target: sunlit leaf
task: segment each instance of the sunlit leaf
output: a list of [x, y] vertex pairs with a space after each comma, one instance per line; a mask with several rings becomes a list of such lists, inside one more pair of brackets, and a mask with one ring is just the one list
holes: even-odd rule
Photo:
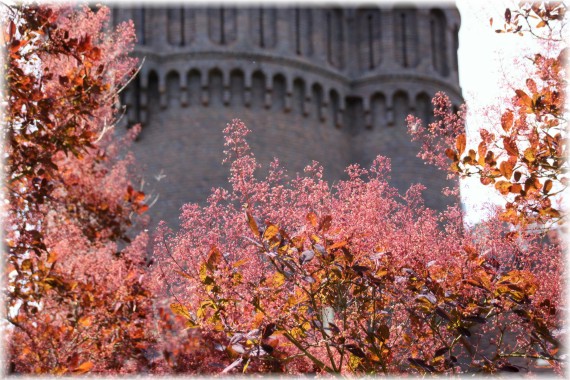
[[79, 366], [73, 370], [73, 373], [78, 374], [82, 374], [88, 372], [93, 368], [94, 364], [90, 361], [82, 363], [80, 366]]
[[340, 241], [338, 242], [337, 242], [328, 247], [329, 249], [330, 250], [343, 247], [347, 245], [349, 243], [346, 241]]
[[510, 192], [511, 188], [511, 183], [508, 181], [499, 181], [495, 183], [495, 187], [502, 195], [506, 195]]
[[535, 151], [531, 146], [524, 151], [524, 156], [526, 160], [530, 163], [534, 162], [536, 159], [535, 155]]
[[286, 281], [286, 277], [281, 273], [280, 272], [276, 272], [272, 278], [273, 285], [277, 288], [282, 286], [285, 282]]
[[267, 240], [271, 240], [274, 237], [279, 233], [279, 231], [278, 227], [274, 225], [271, 225], [267, 227], [263, 235], [263, 238]]
[[181, 316], [187, 319], [192, 319], [192, 318], [188, 310], [184, 305], [177, 303], [170, 303], [170, 308], [174, 314]]
[[77, 323], [81, 326], [85, 327], [89, 327], [92, 323], [92, 317], [90, 316], [84, 316], [80, 318]]
[[456, 143], [456, 148], [458, 152], [458, 155], [461, 156], [465, 150], [466, 146], [466, 138], [465, 134], [459, 134], [461, 135], [457, 136]]
[[478, 148], [478, 153], [479, 157], [478, 162], [480, 165], [484, 165], [485, 163], [485, 158], [487, 150], [487, 146], [485, 142], [483, 141], [479, 143]]
[[518, 98], [519, 105], [528, 113], [532, 113], [533, 111], [533, 103], [532, 98], [527, 95], [524, 91], [520, 90], [515, 90], [516, 94]]
[[249, 259], [245, 258], [240, 260], [239, 260], [232, 264], [233, 267], [236, 268], [237, 268], [249, 262]]

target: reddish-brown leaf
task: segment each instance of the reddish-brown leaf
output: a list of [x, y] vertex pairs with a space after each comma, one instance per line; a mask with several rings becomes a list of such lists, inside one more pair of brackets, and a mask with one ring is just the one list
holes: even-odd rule
[[448, 158], [454, 161], [457, 161], [458, 159], [458, 157], [456, 151], [450, 148], [446, 148], [445, 153]]
[[516, 142], [511, 139], [508, 137], [504, 137], [503, 140], [503, 144], [505, 149], [510, 156], [518, 156], [519, 152]]
[[518, 194], [522, 191], [522, 186], [520, 184], [516, 183], [512, 185], [510, 191], [511, 193]]
[[485, 163], [485, 158], [487, 151], [487, 146], [485, 142], [483, 141], [479, 143], [478, 148], [478, 153], [479, 159], [478, 157], [478, 162], [480, 165], [484, 165]]
[[550, 180], [545, 181], [543, 188], [543, 192], [544, 194], [548, 194], [552, 188], [553, 184], [552, 180], [548, 179]]
[[485, 157], [484, 162], [492, 167], [496, 165], [495, 157], [493, 151], [487, 151], [487, 153]]
[[512, 111], [511, 110], [507, 110], [506, 112], [502, 114], [501, 119], [501, 125], [504, 131], [507, 132], [510, 130], [513, 124], [514, 116]]
[[251, 230], [256, 237], [259, 237], [260, 235], [259, 229], [255, 220], [249, 211], [246, 211], [246, 216], [248, 224]]
[[527, 88], [532, 92], [530, 93], [535, 93], [537, 92], [537, 88], [536, 83], [533, 79], [529, 78], [527, 78], [526, 81]]
[[218, 248], [216, 246], [212, 246], [212, 247], [209, 252], [206, 264], [208, 269], [213, 270], [217, 269], [218, 265], [221, 263], [222, 259], [222, 255]]
[[508, 25], [511, 21], [511, 12], [509, 8], [508, 7], [505, 11], [505, 21]]
[[328, 231], [329, 227], [330, 228], [332, 221], [332, 216], [330, 215], [325, 215], [322, 219], [320, 223], [319, 230], [321, 230], [324, 232]]
[[540, 189], [542, 185], [538, 179], [532, 176], [526, 179], [524, 186], [524, 190], [528, 193], [531, 192], [535, 192]]
[[313, 227], [317, 227], [318, 223], [318, 218], [316, 214], [312, 212], [311, 212], [307, 214], [306, 218], [307, 220]]
[[519, 171], [515, 171], [514, 174], [514, 178], [513, 178], [515, 182], [516, 182], [520, 181], [522, 175]]
[[468, 155], [471, 160], [471, 161], [475, 162], [476, 161], [476, 157], [477, 153], [474, 151], [476, 150], [470, 149], [468, 153]]

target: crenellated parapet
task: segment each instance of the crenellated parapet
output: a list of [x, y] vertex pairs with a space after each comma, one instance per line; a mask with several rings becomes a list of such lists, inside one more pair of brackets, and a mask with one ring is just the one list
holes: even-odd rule
[[[125, 100], [129, 110], [129, 122], [145, 124], [148, 120], [149, 99], [157, 100], [162, 110], [166, 110], [170, 107], [230, 107], [263, 108], [285, 113], [297, 113], [309, 118], [314, 118], [337, 128], [345, 127], [344, 112], [351, 104], [361, 102], [363, 125], [351, 125], [354, 130], [379, 128], [399, 124], [411, 112], [423, 117], [428, 117], [431, 99], [437, 90], [449, 93], [455, 104], [460, 104], [461, 98], [455, 87], [426, 75], [401, 73], [368, 75], [352, 81], [333, 72], [324, 72], [317, 67], [296, 69], [289, 67], [283, 70], [284, 62], [262, 63], [263, 59], [259, 57], [256, 65], [248, 65], [247, 59], [240, 63], [237, 58], [228, 61], [222, 60], [213, 64], [211, 58], [200, 58], [162, 63], [157, 63], [147, 55], [145, 64], [132, 86], [126, 91]], [[403, 98], [406, 106], [400, 106]]]

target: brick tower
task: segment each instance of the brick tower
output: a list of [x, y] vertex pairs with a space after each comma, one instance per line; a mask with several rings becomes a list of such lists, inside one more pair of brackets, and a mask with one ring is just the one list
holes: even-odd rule
[[445, 175], [416, 158], [417, 146], [411, 143], [406, 131], [405, 118], [410, 112], [430, 121], [431, 97], [438, 91], [445, 91], [456, 106], [462, 102], [457, 65], [459, 14], [455, 7], [413, 7], [408, 4], [404, 6], [307, 8], [279, 7], [244, 8], [227, 6], [212, 8], [178, 6], [170, 8], [117, 8], [113, 10], [114, 23], [131, 18], [135, 23], [138, 42], [134, 53], [145, 60], [140, 73], [123, 94], [129, 123], [142, 123], [143, 131], [134, 149], [148, 176], [164, 176], [155, 187], [160, 197], [151, 214], [155, 221], [162, 219], [176, 226], [180, 207], [186, 202], [204, 202], [212, 187], [226, 185], [229, 169], [221, 165], [223, 154], [223, 128], [233, 118], [242, 119], [253, 132], [249, 141], [258, 160], [265, 165], [277, 156], [291, 174], [301, 170], [314, 159], [325, 166], [325, 177], [331, 180], [343, 179], [345, 166], [355, 162], [368, 167], [378, 153], [392, 158], [392, 183], [403, 192], [412, 183], [421, 182], [429, 188], [424, 194], [428, 206], [440, 209], [448, 202], [439, 192], [446, 184]]

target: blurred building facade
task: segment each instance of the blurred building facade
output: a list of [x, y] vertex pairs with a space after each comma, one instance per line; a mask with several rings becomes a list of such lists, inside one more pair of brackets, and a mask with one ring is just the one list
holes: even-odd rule
[[437, 91], [445, 91], [456, 106], [462, 102], [458, 78], [458, 35], [461, 19], [456, 8], [449, 5], [424, 7], [388, 5], [380, 3], [379, 7], [242, 7], [220, 6], [208, 8], [180, 4], [169, 8], [135, 7], [114, 8], [112, 13], [115, 24], [128, 19], [134, 20], [138, 41], [134, 53], [145, 61], [139, 74], [123, 94], [123, 102], [127, 107], [126, 118], [129, 124], [142, 123], [143, 129], [134, 149], [148, 177], [161, 177], [154, 190], [161, 196], [151, 212], [154, 220], [162, 219], [176, 225], [180, 207], [187, 202], [204, 203], [212, 187], [226, 186], [229, 168], [220, 164], [223, 158], [223, 129], [232, 118], [240, 118], [253, 131], [248, 140], [257, 158], [265, 166], [276, 156], [292, 175], [315, 160], [325, 165], [325, 178], [335, 181], [343, 178], [346, 166], [354, 162], [368, 167], [379, 153], [392, 160], [392, 183], [403, 192], [410, 184], [420, 182], [427, 186], [425, 196], [427, 205], [441, 210], [449, 201], [441, 195], [442, 187], [448, 186], [444, 174], [416, 159], [417, 145], [410, 142], [405, 121], [410, 113], [431, 121], [431, 99]]

